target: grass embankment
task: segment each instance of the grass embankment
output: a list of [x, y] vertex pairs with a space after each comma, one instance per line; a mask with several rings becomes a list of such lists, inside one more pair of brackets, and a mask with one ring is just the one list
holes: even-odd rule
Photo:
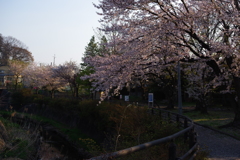
[[[96, 156], [106, 152], [110, 152], [126, 148], [146, 142], [167, 136], [174, 133], [178, 131], [178, 130], [175, 124], [169, 124], [165, 122], [161, 122], [158, 117], [154, 117], [147, 114], [146, 110], [147, 108], [124, 107], [119, 105], [115, 105], [114, 108], [117, 110], [108, 110], [108, 114], [111, 115], [110, 120], [114, 121], [116, 125], [116, 129], [119, 134], [112, 137], [112, 135], [107, 143], [111, 148], [105, 148], [104, 151], [98, 147], [98, 146], [94, 141], [83, 134], [80, 130], [75, 128], [71, 128], [67, 126], [47, 118], [39, 116], [26, 114], [27, 113], [17, 113], [23, 115], [35, 120], [48, 123], [55, 127], [74, 141], [77, 142], [94, 155]], [[157, 159], [160, 157], [167, 157], [168, 143], [137, 153], [123, 158], [126, 159], [146, 159], [146, 157], [150, 157], [153, 159]], [[180, 155], [184, 150], [183, 141], [184, 140], [180, 139], [175, 142], [181, 150], [178, 151]], [[8, 115], [9, 118], [13, 112], [0, 111], [0, 114], [4, 115]], [[15, 154], [7, 155], [5, 152], [3, 156], [12, 157], [19, 157]], [[109, 106], [106, 103], [105, 106]], [[121, 137], [119, 139], [118, 135]]]
[[[25, 124], [24, 120], [26, 116], [27, 117], [37, 122], [44, 124], [48, 124], [48, 127], [51, 126], [63, 135], [65, 135], [73, 144], [78, 146], [78, 148], [83, 148], [84, 150], [88, 150], [93, 151], [97, 150], [99, 151], [100, 149], [94, 140], [85, 135], [80, 129], [76, 128], [72, 128], [68, 126], [45, 117], [25, 113], [21, 113], [6, 111], [0, 111], [0, 122], [2, 122], [6, 129], [7, 136], [11, 138], [4, 142], [9, 145], [2, 148], [4, 150], [0, 150], [0, 158], [15, 158], [28, 159], [32, 159], [31, 155], [32, 156], [36, 156], [35, 154], [42, 157], [42, 154], [48, 154], [46, 148], [49, 149], [51, 148], [47, 147], [43, 150], [37, 150], [39, 147], [37, 141], [38, 141], [39, 129], [35, 128], [28, 129], [26, 126], [24, 127], [12, 122], [11, 117], [15, 116], [23, 118], [23, 124]], [[58, 153], [61, 154], [61, 152], [59, 149]]]
[[[60, 123], [48, 118], [36, 115], [24, 113], [17, 113], [23, 115], [25, 117], [27, 117], [31, 119], [35, 120], [39, 122], [47, 123], [49, 124], [60, 131], [62, 133], [69, 137], [69, 139], [75, 142], [79, 142], [77, 140], [80, 138], [88, 138], [88, 136], [83, 133], [82, 132], [81, 130], [76, 128], [72, 128], [68, 126], [61, 123]], [[8, 115], [10, 120], [11, 114], [14, 112], [6, 111], [0, 111], [1, 116], [2, 115]], [[2, 118], [0, 120], [2, 119], [6, 122], [7, 120]], [[12, 122], [7, 122], [10, 123]]]
[[0, 159], [7, 158], [11, 157], [12, 158], [31, 159], [34, 153], [35, 154], [36, 152], [36, 147], [35, 149], [36, 139], [37, 135], [31, 134], [26, 130], [22, 129], [22, 127], [17, 124], [11, 122], [11, 121], [4, 118], [0, 116], [1, 130], [2, 133], [0, 134], [4, 134], [6, 135], [4, 140], [2, 139], [1, 138], [0, 151]]

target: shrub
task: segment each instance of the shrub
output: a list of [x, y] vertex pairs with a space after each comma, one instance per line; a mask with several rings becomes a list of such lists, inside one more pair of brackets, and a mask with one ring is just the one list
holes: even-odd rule
[[55, 98], [50, 100], [49, 101], [48, 106], [51, 108], [57, 109], [68, 110], [76, 110], [77, 107], [78, 109], [79, 102], [80, 101], [76, 99], [62, 98]]
[[49, 104], [52, 99], [50, 97], [46, 97], [41, 95], [37, 95], [33, 100], [33, 103], [37, 104], [41, 106], [44, 104], [45, 105]]
[[28, 104], [33, 102], [33, 101], [36, 96], [32, 94], [30, 89], [23, 89], [16, 91], [12, 92], [11, 97], [11, 104], [19, 108], [20, 106]]
[[111, 118], [116, 124], [117, 137], [115, 137], [116, 141], [116, 150], [121, 149], [144, 143], [150, 141], [158, 139], [172, 134], [178, 131], [176, 124], [170, 124], [166, 122], [161, 120], [160, 117], [152, 115], [148, 113], [148, 109], [147, 107], [125, 106], [118, 106], [116, 109], [116, 113], [111, 116]]
[[89, 126], [96, 131], [98, 131], [102, 132], [106, 131], [109, 126], [109, 123], [111, 123], [109, 120], [109, 112], [111, 112], [112, 105], [108, 104], [109, 103], [104, 103], [98, 106], [97, 105], [98, 102], [97, 101], [89, 100], [85, 100], [81, 102], [80, 102], [78, 110], [80, 119], [84, 124], [85, 126], [89, 128]]
[[[106, 126], [111, 127], [112, 131], [108, 136], [105, 142], [104, 148], [107, 152], [111, 152], [127, 148], [147, 142], [165, 137], [170, 135], [179, 131], [177, 124], [173, 123], [169, 123], [160, 119], [160, 117], [149, 114], [147, 107], [140, 107], [128, 105], [129, 106], [123, 106], [115, 104], [106, 103], [102, 103], [102, 104], [98, 106], [99, 111], [99, 115], [105, 115], [102, 117], [108, 118], [108, 122]], [[167, 142], [162, 144], [152, 147], [148, 149], [125, 156], [119, 159], [129, 160], [152, 159], [152, 160], [157, 159], [163, 159], [168, 157], [168, 148], [171, 142]], [[180, 146], [179, 154], [185, 149], [187, 149], [182, 146], [183, 142], [183, 137], [181, 137], [174, 142], [179, 146]]]
[[92, 139], [88, 138], [79, 138], [80, 143], [84, 146], [83, 147], [87, 149], [90, 154], [94, 155], [98, 155], [100, 154], [102, 150], [98, 144]]

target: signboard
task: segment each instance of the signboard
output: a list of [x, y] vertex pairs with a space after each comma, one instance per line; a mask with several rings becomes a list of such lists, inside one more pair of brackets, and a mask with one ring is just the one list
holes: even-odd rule
[[125, 95], [125, 101], [129, 101], [129, 95]]
[[149, 93], [148, 96], [148, 102], [153, 102], [154, 101], [153, 94], [154, 93]]

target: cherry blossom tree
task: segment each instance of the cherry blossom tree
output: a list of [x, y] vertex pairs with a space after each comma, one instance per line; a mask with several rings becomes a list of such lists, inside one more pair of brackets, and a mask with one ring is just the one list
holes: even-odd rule
[[33, 63], [27, 67], [24, 71], [24, 83], [25, 85], [30, 87], [35, 88], [47, 89], [50, 93], [52, 98], [54, 98], [54, 94], [56, 90], [60, 90], [67, 85], [66, 84], [66, 83], [62, 78], [54, 76], [54, 67], [50, 65], [39, 65], [35, 63]]
[[54, 72], [55, 68], [54, 67], [49, 65], [50, 66], [44, 66], [43, 71], [44, 69], [44, 74], [45, 74], [43, 78], [45, 78], [46, 82], [45, 88], [50, 91], [52, 99], [53, 97], [54, 99], [54, 95], [55, 91], [59, 90], [59, 91], [63, 89], [67, 84], [64, 80], [63, 78], [54, 76]]
[[[224, 82], [226, 92], [230, 95], [235, 112], [234, 125], [240, 124], [240, 103], [239, 99], [240, 95], [239, 54], [239, 15], [240, 9], [238, 0], [212, 0], [214, 1], [206, 0], [199, 1], [191, 0], [136, 0], [101, 0], [99, 5], [94, 6], [102, 11], [98, 13], [102, 16], [101, 22], [105, 24], [110, 23], [113, 19], [117, 22], [111, 26], [106, 26], [101, 29], [107, 33], [113, 31], [118, 33], [118, 37], [113, 40], [118, 49], [116, 54], [104, 57], [97, 56], [86, 60], [95, 67], [96, 72], [91, 77], [99, 80], [94, 85], [98, 88], [106, 91], [116, 85], [118, 90], [124, 85], [132, 80], [132, 76], [137, 73], [143, 80], [148, 78], [147, 73], [151, 70], [160, 70], [165, 65], [179, 61], [186, 62], [195, 62], [200, 61], [206, 63], [214, 71], [216, 85], [224, 85], [220, 82]], [[235, 88], [230, 93], [229, 88]]]
[[32, 88], [36, 88], [34, 89], [40, 88], [45, 85], [46, 85], [45, 77], [44, 79], [43, 77], [44, 73], [43, 71], [43, 67], [42, 69], [41, 64], [36, 63], [32, 62], [34, 63], [29, 64], [25, 70], [23, 71], [24, 81], [24, 85], [29, 87]]
[[71, 89], [73, 97], [78, 97], [79, 95], [79, 91], [80, 83], [78, 83], [78, 79], [80, 79], [80, 68], [77, 64], [77, 63], [73, 61], [68, 61], [70, 62], [65, 62], [65, 63], [56, 67], [53, 71], [55, 77], [58, 77], [62, 79], [67, 83], [68, 83]]
[[187, 85], [185, 91], [188, 95], [190, 97], [197, 101], [196, 105], [196, 109], [201, 111], [201, 113], [208, 113], [207, 108], [210, 103], [210, 98], [211, 100], [210, 94], [214, 92], [215, 87], [214, 83], [215, 83], [214, 79], [215, 79], [213, 72], [212, 68], [211, 68], [207, 65], [205, 63], [197, 62], [199, 63], [191, 64], [185, 64], [188, 65], [188, 66], [184, 68], [185, 76], [185, 77], [187, 80]]
[[10, 71], [13, 75], [14, 85], [15, 90], [16, 90], [19, 82], [22, 82], [22, 74], [25, 68], [27, 67], [28, 63], [21, 61], [12, 60], [8, 62]]

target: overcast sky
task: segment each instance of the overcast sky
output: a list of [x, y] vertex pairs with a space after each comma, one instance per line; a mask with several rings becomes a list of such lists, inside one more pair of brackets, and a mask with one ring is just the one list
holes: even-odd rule
[[49, 64], [54, 61], [54, 54], [55, 56], [55, 64], [61, 64], [69, 60], [80, 62], [86, 47], [92, 37], [95, 33], [96, 28], [100, 26], [99, 22], [100, 16], [96, 14], [97, 10], [92, 3], [98, 4], [98, 0], [0, 0], [0, 33], [4, 36], [11, 36], [19, 40], [25, 44], [33, 55], [36, 62]]

